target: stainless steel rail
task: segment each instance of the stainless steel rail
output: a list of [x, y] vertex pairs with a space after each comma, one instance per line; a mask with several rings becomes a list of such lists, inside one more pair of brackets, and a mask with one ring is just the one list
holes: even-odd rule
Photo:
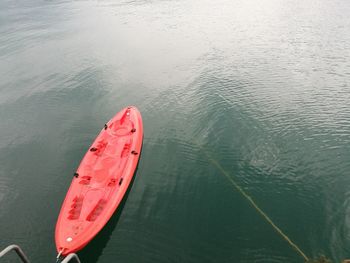
[[13, 250], [15, 251], [18, 256], [22, 261], [22, 262], [26, 263], [30, 263], [30, 262], [22, 250], [18, 245], [12, 244], [14, 245], [10, 245], [0, 252], [0, 258], [7, 254]]
[[67, 257], [65, 257], [63, 261], [60, 262], [63, 263], [67, 263], [71, 261], [73, 259], [77, 260], [76, 261], [76, 262], [81, 263], [78, 256], [76, 255], [78, 254], [73, 253], [69, 253]]
[[[4, 256], [10, 252], [14, 250], [23, 263], [30, 263], [29, 259], [27, 257], [20, 247], [18, 245], [12, 244], [14, 245], [10, 245], [4, 249], [0, 252], [0, 259]], [[75, 260], [76, 262], [81, 263], [79, 258], [76, 253], [71, 253], [65, 257], [61, 263], [67, 263], [71, 261], [71, 260]]]

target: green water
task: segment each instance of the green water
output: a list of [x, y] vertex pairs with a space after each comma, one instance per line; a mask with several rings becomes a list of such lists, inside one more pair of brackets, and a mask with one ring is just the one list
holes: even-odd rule
[[18, 243], [34, 262], [55, 262], [54, 228], [60, 207], [74, 172], [85, 152], [106, 121], [126, 105], [136, 105], [142, 113], [144, 124], [144, 142], [142, 155], [134, 182], [125, 202], [103, 231], [79, 255], [83, 262], [301, 262], [302, 258], [274, 231], [208, 160], [196, 143], [205, 148], [294, 242], [310, 257], [325, 254], [337, 262], [350, 256], [350, 3], [346, 0], [248, 0], [98, 1], [67, 1], [1, 0], [0, 8], [0, 249], [12, 243]]

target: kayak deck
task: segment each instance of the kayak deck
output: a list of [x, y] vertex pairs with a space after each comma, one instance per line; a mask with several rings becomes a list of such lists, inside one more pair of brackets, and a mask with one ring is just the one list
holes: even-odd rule
[[79, 250], [85, 246], [102, 228], [113, 214], [121, 201], [131, 181], [137, 165], [142, 144], [143, 131], [141, 115], [135, 107], [129, 107], [124, 109], [120, 112], [106, 124], [89, 149], [76, 172], [61, 209], [61, 211], [57, 222], [55, 235], [57, 251], [65, 255]]

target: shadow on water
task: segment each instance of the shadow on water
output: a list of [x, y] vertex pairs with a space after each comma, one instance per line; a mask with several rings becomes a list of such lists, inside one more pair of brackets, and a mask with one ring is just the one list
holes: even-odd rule
[[121, 216], [124, 207], [137, 175], [140, 161], [141, 161], [142, 149], [141, 149], [138, 163], [131, 181], [126, 193], [116, 211], [113, 215], [108, 222], [90, 243], [80, 252], [78, 254], [81, 262], [98, 262], [98, 258], [102, 255], [104, 249], [110, 239], [113, 232]]

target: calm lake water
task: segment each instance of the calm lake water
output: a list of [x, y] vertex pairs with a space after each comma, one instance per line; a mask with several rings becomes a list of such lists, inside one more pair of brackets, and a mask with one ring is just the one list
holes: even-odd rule
[[349, 0], [211, 0], [67, 1], [1, 0], [0, 8], [0, 249], [12, 243], [18, 243], [34, 262], [55, 262], [54, 229], [59, 210], [75, 170], [84, 154], [106, 121], [126, 105], [136, 105], [142, 113], [144, 122], [144, 146], [137, 174], [124, 205], [92, 243], [78, 254], [84, 262], [303, 262], [302, 258], [273, 230], [208, 159], [203, 149], [229, 173], [285, 233], [311, 258], [323, 253], [336, 262], [350, 257], [350, 6]]

